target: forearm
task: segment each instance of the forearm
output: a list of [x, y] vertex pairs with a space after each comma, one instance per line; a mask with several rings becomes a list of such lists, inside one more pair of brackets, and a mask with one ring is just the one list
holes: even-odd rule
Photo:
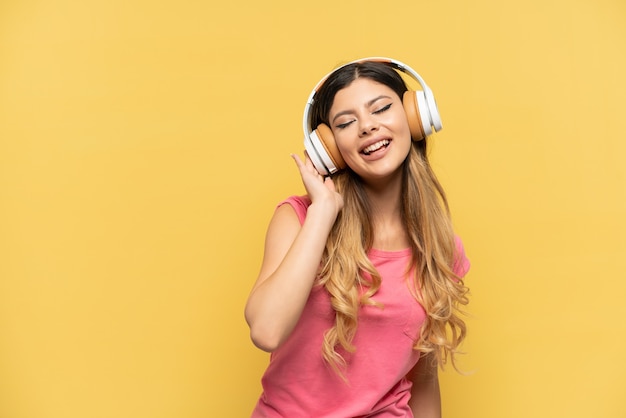
[[406, 376], [413, 382], [409, 404], [415, 418], [441, 418], [442, 414], [440, 389], [438, 375], [438, 365], [431, 359], [430, 354], [420, 358], [415, 368]]
[[431, 382], [423, 382], [413, 387], [411, 400], [409, 401], [414, 417], [417, 418], [441, 418], [442, 416], [440, 391], [438, 379]]
[[[336, 211], [321, 204], [317, 205], [313, 204], [309, 208], [304, 223], [279, 264], [259, 285], [254, 288], [249, 297], [245, 312], [246, 318], [250, 327], [252, 340], [260, 348], [267, 351], [272, 351], [280, 345], [289, 335], [299, 318], [308, 298], [320, 265], [320, 261], [323, 253], [328, 235], [336, 218]], [[281, 244], [266, 242], [266, 248], [271, 248]], [[274, 239], [268, 235], [269, 240]]]

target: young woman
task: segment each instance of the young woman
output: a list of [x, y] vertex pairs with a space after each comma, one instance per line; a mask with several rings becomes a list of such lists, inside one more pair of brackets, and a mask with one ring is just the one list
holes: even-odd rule
[[273, 354], [262, 380], [263, 392], [253, 412], [252, 417], [441, 417], [441, 406], [437, 369], [453, 358], [467, 331], [458, 309], [467, 303], [467, 289], [462, 279], [470, 267], [462, 245], [453, 230], [445, 194], [428, 162], [427, 149], [429, 126], [423, 129], [424, 103], [431, 105], [430, 121], [439, 117], [433, 100], [417, 100], [418, 121], [406, 96], [413, 97], [397, 70], [405, 68], [384, 59], [366, 59], [340, 67], [318, 84], [304, 118], [325, 137], [339, 171], [329, 176], [319, 174], [325, 167], [309, 151], [303, 159], [293, 156], [308, 195], [291, 197], [279, 204], [267, 230], [264, 260], [244, 311], [254, 345]]

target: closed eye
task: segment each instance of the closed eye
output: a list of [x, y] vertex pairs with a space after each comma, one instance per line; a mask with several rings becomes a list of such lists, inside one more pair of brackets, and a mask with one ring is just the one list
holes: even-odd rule
[[[389, 110], [393, 103], [390, 103], [372, 112], [372, 114], [379, 114], [383, 113], [388, 110]], [[335, 126], [339, 129], [344, 129], [348, 127], [351, 124], [357, 120], [354, 119], [344, 123], [338, 124]]]
[[337, 128], [342, 129], [346, 128], [347, 127], [356, 120], [352, 120], [341, 124], [336, 125]]
[[373, 112], [375, 114], [379, 114], [384, 112], [388, 110], [389, 110], [392, 105], [392, 103], [389, 103], [389, 104]]

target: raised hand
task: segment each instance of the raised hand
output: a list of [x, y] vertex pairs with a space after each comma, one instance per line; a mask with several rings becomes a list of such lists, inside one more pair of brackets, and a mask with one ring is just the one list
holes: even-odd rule
[[329, 177], [325, 178], [318, 173], [308, 155], [305, 152], [305, 159], [304, 163], [298, 155], [291, 154], [299, 170], [305, 188], [312, 203], [332, 203], [337, 213], [343, 208], [343, 197], [336, 191], [333, 180]]

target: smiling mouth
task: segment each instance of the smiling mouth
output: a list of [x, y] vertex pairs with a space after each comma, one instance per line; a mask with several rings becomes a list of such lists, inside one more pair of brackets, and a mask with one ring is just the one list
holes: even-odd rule
[[370, 154], [383, 148], [388, 146], [390, 142], [387, 138], [377, 142], [363, 149], [361, 152], [366, 155], [370, 155]]

